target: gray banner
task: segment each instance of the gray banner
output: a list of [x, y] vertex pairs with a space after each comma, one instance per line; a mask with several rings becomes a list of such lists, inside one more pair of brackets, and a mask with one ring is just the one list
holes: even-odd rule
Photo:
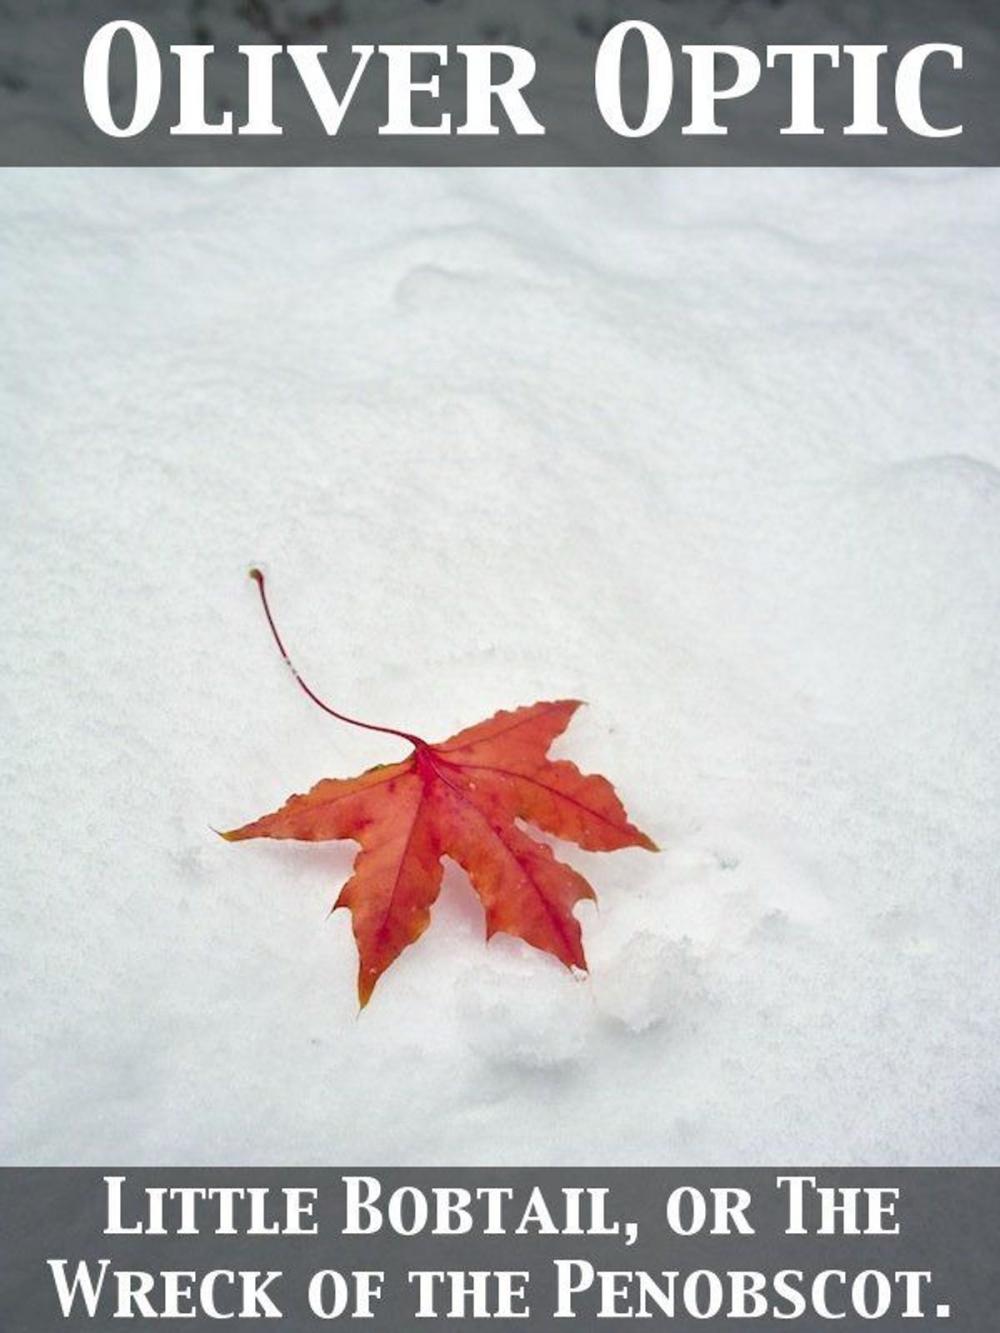
[[[7, 1333], [110, 1329], [155, 1319], [158, 1327], [196, 1330], [266, 1318], [301, 1331], [359, 1317], [363, 1328], [388, 1333], [410, 1326], [468, 1327], [486, 1320], [516, 1327], [624, 1328], [633, 1324], [690, 1328], [817, 1328], [911, 1330], [922, 1321], [970, 1333], [993, 1333], [999, 1301], [1000, 1171], [993, 1169], [671, 1169], [239, 1170], [6, 1169], [0, 1173], [3, 1246], [0, 1273], [0, 1327]], [[349, 1234], [353, 1222], [380, 1227], [369, 1234]]]
[[[551, 0], [439, 0], [45, 0], [1, 0], [0, 165], [990, 165], [1000, 165], [1000, 38], [994, 5], [983, 0]], [[484, 74], [460, 48], [487, 46], [527, 51], [534, 69], [522, 92], [524, 106], [543, 134], [515, 121], [495, 98], [483, 107], [470, 90]], [[647, 23], [655, 40], [634, 29], [604, 60], [616, 91], [609, 101], [597, 97], [595, 75], [603, 43], [621, 23]], [[86, 100], [84, 73], [94, 36], [112, 20], [142, 25], [141, 61], [133, 34], [121, 33], [91, 54], [91, 101]], [[498, 83], [511, 75], [510, 57], [498, 50], [489, 68]], [[794, 66], [786, 47], [804, 44], [825, 49]], [[134, 126], [137, 132], [120, 138], [106, 129]], [[793, 82], [804, 110], [793, 117]], [[403, 57], [406, 45], [437, 48]], [[690, 46], [728, 48], [692, 56]], [[406, 82], [434, 87], [400, 92]], [[390, 115], [390, 84], [395, 85], [396, 110]], [[181, 57], [170, 47], [202, 48]], [[409, 119], [414, 132], [400, 132], [400, 118]], [[648, 123], [648, 133], [621, 133]], [[251, 115], [251, 81], [258, 91]]]

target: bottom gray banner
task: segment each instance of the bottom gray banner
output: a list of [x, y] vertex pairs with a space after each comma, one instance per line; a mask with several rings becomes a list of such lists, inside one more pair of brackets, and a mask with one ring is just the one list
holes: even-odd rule
[[605, 1169], [148, 1169], [8, 1168], [0, 1171], [0, 1327], [7, 1333], [113, 1329], [155, 1321], [158, 1328], [198, 1330], [265, 1320], [300, 1332], [354, 1321], [376, 1333], [440, 1325], [452, 1329], [497, 1322], [516, 1328], [618, 1329], [633, 1325], [678, 1329], [765, 1328], [913, 1330], [921, 1321], [967, 1333], [993, 1333], [1000, 1325], [1000, 1171], [993, 1169]]

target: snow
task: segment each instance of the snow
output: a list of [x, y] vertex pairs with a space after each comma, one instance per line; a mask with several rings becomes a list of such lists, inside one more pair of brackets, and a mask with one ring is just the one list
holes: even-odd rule
[[[5, 1080], [2, 1157], [7, 1163], [964, 1163], [996, 1161], [1000, 579], [998, 175], [990, 172], [200, 171], [3, 173], [4, 638], [2, 653]], [[326, 915], [353, 858], [350, 845], [225, 844], [210, 832], [260, 814], [316, 781], [403, 755], [395, 741], [338, 726], [302, 698], [272, 649], [246, 569], [262, 563], [289, 648], [310, 684], [339, 707], [437, 739], [502, 707], [568, 695], [589, 700], [556, 751], [608, 776], [663, 852], [562, 853], [596, 885], [600, 907], [580, 909], [592, 972], [584, 981], [513, 939], [483, 942], [482, 910], [452, 867], [429, 932], [389, 971], [360, 1019], [354, 996], [355, 955], [347, 914]]]

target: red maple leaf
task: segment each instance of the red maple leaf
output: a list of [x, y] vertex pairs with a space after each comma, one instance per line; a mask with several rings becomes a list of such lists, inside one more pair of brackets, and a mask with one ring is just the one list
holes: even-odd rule
[[426, 928], [441, 884], [445, 854], [463, 867], [485, 908], [487, 937], [504, 931], [556, 956], [568, 967], [586, 969], [580, 927], [573, 910], [578, 901], [596, 897], [587, 881], [516, 824], [519, 819], [594, 852], [637, 846], [656, 851], [655, 844], [631, 824], [611, 784], [603, 776], [582, 774], [571, 762], [546, 757], [551, 743], [567, 726], [580, 701], [541, 702], [496, 715], [434, 745], [411, 734], [351, 719], [329, 707], [306, 684], [289, 660], [271, 613], [261, 572], [252, 569], [274, 639], [298, 684], [316, 704], [341, 721], [403, 738], [414, 748], [401, 763], [380, 765], [350, 779], [323, 779], [304, 795], [294, 795], [278, 810], [221, 836], [232, 842], [259, 837], [313, 841], [352, 839], [362, 845], [351, 876], [334, 906], [350, 908], [359, 954], [358, 994], [363, 1007], [382, 973]]

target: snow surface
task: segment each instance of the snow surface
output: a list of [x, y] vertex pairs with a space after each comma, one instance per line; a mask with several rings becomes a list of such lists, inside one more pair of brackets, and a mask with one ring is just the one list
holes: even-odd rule
[[[997, 172], [270, 172], [7, 172], [0, 179], [2, 246], [3, 592], [5, 1161], [44, 1163], [996, 1163], [1000, 600], [999, 177]], [[339, 707], [436, 738], [509, 705], [571, 694], [591, 701], [557, 749], [609, 777], [663, 853], [565, 854], [598, 887], [600, 908], [580, 910], [593, 973], [583, 982], [513, 939], [483, 944], [482, 912], [460, 873], [450, 870], [430, 931], [391, 969], [358, 1019], [349, 918], [325, 916], [352, 859], [351, 845], [224, 844], [210, 832], [260, 814], [319, 779], [401, 756], [399, 745], [331, 722], [296, 692], [269, 641], [246, 568], [263, 563], [287, 642], [308, 680]]]

